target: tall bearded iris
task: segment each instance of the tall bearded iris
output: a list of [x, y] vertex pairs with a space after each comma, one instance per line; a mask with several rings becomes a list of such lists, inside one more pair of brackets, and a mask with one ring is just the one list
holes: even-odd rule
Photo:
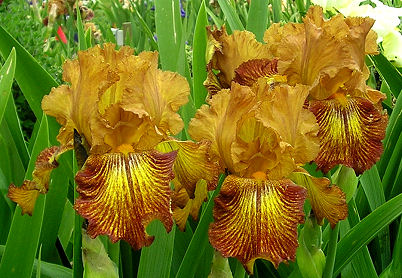
[[364, 54], [377, 54], [376, 35], [370, 29], [374, 21], [369, 18], [348, 18], [338, 15], [327, 21], [322, 18], [322, 8], [312, 6], [302, 24], [288, 23], [282, 26], [274, 23], [265, 33], [264, 38], [265, 44], [257, 42], [252, 34], [247, 32], [235, 32], [229, 36], [224, 29], [209, 32], [210, 57], [208, 78], [205, 83], [211, 96], [222, 88], [228, 88], [233, 81], [243, 85], [252, 86], [260, 77], [264, 77], [269, 84], [286, 83], [293, 86], [297, 84], [307, 85], [309, 92], [305, 104], [314, 114], [319, 126], [320, 152], [314, 159], [320, 169], [326, 172], [339, 163], [352, 168], [359, 174], [368, 169], [378, 160], [382, 152], [382, 145], [381, 141], [384, 137], [387, 118], [381, 107], [381, 102], [384, 98], [383, 94], [367, 87], [366, 82], [369, 72], [364, 62]]
[[[175, 73], [162, 71], [157, 68], [158, 56], [156, 52], [144, 52], [134, 57], [132, 48], [124, 47], [117, 52], [112, 44], [105, 44], [103, 48], [97, 46], [78, 54], [78, 59], [65, 62], [63, 78], [70, 85], [62, 85], [52, 89], [51, 93], [42, 100], [42, 107], [46, 114], [54, 116], [62, 126], [57, 138], [61, 145], [44, 150], [38, 157], [32, 181], [25, 181], [22, 187], [10, 186], [8, 196], [22, 207], [24, 213], [32, 214], [38, 193], [47, 193], [51, 169], [57, 167], [57, 159], [62, 152], [73, 148], [76, 132], [82, 140], [82, 146], [89, 155], [80, 171], [76, 174], [77, 190], [80, 194], [74, 206], [77, 212], [89, 221], [87, 233], [93, 237], [102, 234], [108, 234], [113, 242], [122, 239], [126, 240], [136, 249], [149, 245], [153, 239], [145, 231], [146, 225], [154, 219], [160, 219], [168, 232], [173, 224], [172, 200], [175, 214], [179, 224], [186, 221], [189, 214], [197, 216], [199, 207], [206, 196], [206, 192], [196, 193], [196, 184], [202, 182], [206, 190], [215, 187], [217, 176], [217, 167], [209, 159], [206, 154], [210, 144], [205, 141], [199, 143], [174, 141], [170, 136], [179, 133], [183, 127], [183, 122], [177, 112], [180, 107], [188, 101], [189, 88], [185, 79]], [[184, 193], [187, 197], [186, 202], [174, 202]], [[175, 187], [173, 192], [169, 184], [172, 179]]]
[[229, 174], [222, 185], [220, 193], [215, 200], [214, 215], [214, 223], [210, 226], [209, 237], [211, 244], [226, 257], [237, 257], [251, 274], [254, 262], [257, 258], [269, 259], [276, 267], [280, 262], [294, 259], [297, 246], [297, 224], [304, 222], [303, 206], [306, 198], [308, 198], [319, 221], [326, 217], [333, 225], [347, 216], [347, 209], [343, 193], [335, 186], [329, 187], [329, 180], [325, 178], [313, 178], [299, 166], [311, 160], [318, 154], [319, 142], [317, 135], [319, 128], [312, 113], [302, 107], [308, 94], [308, 87], [302, 85], [294, 86], [268, 84], [263, 76], [251, 87], [232, 82], [230, 89], [223, 89], [213, 95], [206, 105], [202, 106], [190, 123], [189, 132], [192, 137], [197, 140], [207, 139], [211, 141], [211, 154]]

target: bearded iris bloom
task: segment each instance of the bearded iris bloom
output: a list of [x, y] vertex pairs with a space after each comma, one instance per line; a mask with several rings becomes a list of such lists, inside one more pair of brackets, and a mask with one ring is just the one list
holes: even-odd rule
[[[216, 165], [211, 162], [207, 154], [210, 144], [205, 141], [197, 143], [186, 141], [176, 141], [171, 136], [180, 132], [184, 125], [180, 117], [177, 113], [178, 109], [188, 101], [189, 87], [185, 79], [174, 72], [162, 71], [158, 69], [158, 54], [154, 52], [144, 52], [134, 57], [132, 48], [123, 47], [117, 52], [113, 44], [106, 44], [102, 47], [96, 46], [86, 51], [78, 52], [78, 59], [65, 62], [63, 78], [70, 85], [62, 85], [54, 89], [42, 100], [42, 107], [45, 113], [55, 117], [62, 126], [57, 138], [62, 146], [45, 149], [38, 157], [32, 181], [25, 181], [22, 187], [10, 186], [8, 196], [22, 207], [24, 213], [32, 214], [38, 193], [47, 193], [51, 170], [57, 167], [57, 160], [60, 154], [73, 148], [75, 132], [79, 134], [84, 149], [89, 155], [80, 171], [76, 174], [77, 190], [80, 195], [74, 206], [75, 210], [88, 220], [87, 233], [92, 237], [102, 234], [108, 235], [113, 242], [123, 239], [130, 243], [135, 249], [150, 245], [154, 239], [145, 232], [146, 225], [154, 219], [160, 219], [168, 232], [172, 228], [174, 215], [179, 225], [186, 221], [189, 214], [197, 216], [199, 207], [206, 196], [206, 190], [215, 188], [218, 173]], [[185, 193], [188, 197], [186, 203], [174, 201]], [[203, 183], [205, 191], [197, 192], [196, 183]], [[170, 186], [172, 179], [175, 186], [173, 192]]]
[[212, 141], [211, 153], [230, 174], [223, 184], [214, 209], [214, 220], [209, 233], [211, 244], [226, 257], [237, 257], [250, 273], [256, 258], [265, 258], [277, 265], [282, 261], [293, 259], [297, 241], [295, 236], [297, 224], [303, 221], [301, 205], [307, 197], [320, 225], [326, 217], [332, 226], [347, 216], [347, 208], [344, 193], [336, 186], [331, 186], [329, 179], [312, 177], [301, 166], [314, 160], [320, 170], [327, 172], [339, 163], [353, 168], [358, 175], [371, 167], [380, 157], [388, 117], [380, 105], [385, 95], [366, 86], [369, 71], [364, 62], [364, 54], [377, 54], [376, 35], [370, 29], [374, 21], [368, 18], [344, 18], [341, 14], [325, 21], [320, 7], [312, 7], [301, 24], [288, 23], [282, 26], [275, 24], [266, 31], [263, 43], [257, 42], [253, 34], [246, 31], [236, 31], [229, 36], [225, 29], [208, 31], [208, 77], [204, 84], [209, 92], [208, 104], [200, 109], [190, 124], [190, 134], [195, 140], [207, 139]]
[[303, 107], [309, 91], [307, 86], [299, 85], [294, 87], [283, 84], [272, 86], [263, 76], [251, 87], [232, 82], [230, 89], [223, 89], [212, 96], [207, 105], [202, 106], [190, 123], [189, 134], [196, 140], [211, 140], [211, 154], [229, 174], [222, 185], [220, 193], [215, 200], [214, 215], [214, 223], [210, 225], [209, 238], [212, 246], [226, 257], [237, 257], [250, 274], [252, 273], [254, 261], [258, 258], [270, 260], [276, 267], [280, 262], [294, 259], [297, 246], [297, 225], [304, 222], [303, 204], [308, 197], [319, 222], [325, 217], [334, 225], [340, 220], [346, 218], [347, 208], [344, 195], [337, 186], [329, 187], [329, 180], [325, 178], [313, 178], [299, 166], [314, 158], [319, 150], [319, 141], [317, 135], [319, 128], [312, 113]]
[[265, 44], [257, 42], [250, 32], [235, 32], [229, 37], [224, 29], [209, 32], [209, 50], [208, 78], [205, 84], [211, 95], [223, 88], [229, 88], [232, 81], [243, 85], [252, 86], [258, 78], [264, 77], [269, 84], [284, 83], [294, 86], [298, 84], [308, 85], [309, 89], [306, 105], [314, 114], [319, 125], [320, 151], [315, 160], [319, 169], [327, 172], [339, 163], [352, 168], [359, 174], [370, 168], [379, 158], [383, 149], [381, 140], [384, 138], [387, 121], [387, 114], [383, 112], [381, 105], [384, 95], [378, 91], [369, 88], [366, 84], [369, 72], [364, 62], [364, 54], [377, 54], [376, 35], [370, 29], [374, 22], [371, 18], [345, 18], [340, 14], [327, 21], [322, 18], [322, 8], [314, 6], [309, 11], [303, 23], [288, 23], [282, 26], [274, 23], [265, 33], [264, 38]]

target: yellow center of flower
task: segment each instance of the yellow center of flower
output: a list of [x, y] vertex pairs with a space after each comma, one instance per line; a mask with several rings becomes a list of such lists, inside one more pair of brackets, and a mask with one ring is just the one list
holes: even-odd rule
[[253, 178], [257, 180], [267, 180], [267, 176], [266, 173], [265, 173], [261, 171], [256, 171], [258, 172], [254, 172], [252, 175]]
[[134, 150], [132, 146], [128, 144], [123, 144], [121, 145], [120, 145], [113, 150], [113, 152], [114, 152], [118, 153], [116, 152], [122, 153], [128, 155], [126, 154], [130, 153], [134, 152]]
[[284, 75], [275, 74], [267, 77], [266, 78], [267, 84], [284, 83], [288, 82], [287, 81], [287, 77], [288, 76]]
[[335, 99], [344, 107], [346, 107], [348, 103], [348, 101], [346, 95], [342, 93], [337, 93], [333, 94], [330, 98]]

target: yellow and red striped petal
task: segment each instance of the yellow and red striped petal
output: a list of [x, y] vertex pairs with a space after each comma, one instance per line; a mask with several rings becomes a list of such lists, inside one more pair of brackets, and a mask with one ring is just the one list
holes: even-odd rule
[[198, 219], [199, 210], [203, 202], [207, 200], [207, 191], [208, 193], [207, 186], [205, 180], [200, 180], [197, 184], [194, 194], [194, 198], [190, 198], [185, 189], [186, 188], [182, 188], [178, 191], [173, 194], [172, 199], [172, 203], [173, 217], [180, 230], [184, 231], [185, 230], [187, 219], [190, 214], [194, 220]]
[[270, 260], [276, 267], [283, 261], [294, 260], [296, 249], [298, 245], [297, 236], [297, 226], [304, 221], [303, 205], [306, 197], [306, 190], [287, 179], [277, 180], [266, 180], [248, 179], [229, 175], [223, 183], [220, 193], [215, 199], [214, 216], [214, 223], [210, 225], [209, 236], [211, 244], [225, 257], [237, 257], [249, 273], [253, 272], [254, 261], [258, 258]]
[[32, 174], [32, 180], [24, 180], [22, 187], [17, 187], [13, 184], [10, 185], [7, 196], [13, 201], [17, 203], [21, 206], [22, 210], [22, 214], [28, 213], [26, 214], [32, 215], [35, 206], [36, 200], [40, 193], [42, 194], [46, 194], [49, 188], [50, 178], [51, 172], [59, 166], [57, 160], [61, 154], [70, 149], [70, 147], [65, 146], [61, 147], [57, 146], [53, 146], [43, 150], [38, 156], [35, 163], [35, 168]]
[[169, 232], [173, 224], [172, 215], [170, 206], [171, 198], [170, 180], [174, 178], [173, 169], [173, 164], [176, 157], [176, 152], [172, 152], [163, 154], [156, 151], [139, 153], [109, 153], [101, 155], [93, 155], [89, 156], [82, 170], [78, 172], [75, 179], [78, 185], [77, 190], [80, 194], [74, 206], [78, 213], [89, 221], [87, 232], [92, 238], [102, 234], [108, 235], [113, 242], [123, 239], [130, 243], [136, 249], [150, 245], [154, 239], [145, 232], [146, 225], [154, 219], [159, 219]]
[[324, 217], [331, 223], [331, 227], [334, 228], [337, 223], [341, 220], [346, 219], [348, 213], [348, 209], [345, 195], [340, 188], [335, 185], [330, 185], [329, 179], [325, 178], [317, 178], [310, 175], [303, 169], [299, 168], [300, 169], [292, 173], [289, 177], [295, 184], [301, 185], [307, 188], [308, 196], [315, 216], [319, 224], [322, 225]]
[[174, 151], [178, 151], [174, 166], [175, 179], [173, 181], [175, 187], [175, 191], [178, 192], [183, 187], [185, 188], [189, 197], [194, 199], [194, 193], [196, 190], [196, 185], [198, 181], [202, 179], [206, 181], [207, 183], [208, 190], [214, 190], [216, 187], [220, 168], [217, 162], [211, 160], [209, 156], [211, 142], [204, 140], [198, 143], [190, 141], [176, 141], [172, 140], [162, 142], [157, 145], [156, 149], [164, 153]]
[[359, 174], [370, 168], [380, 158], [383, 148], [381, 140], [385, 137], [385, 130], [387, 123], [387, 115], [374, 106], [370, 101], [364, 98], [343, 97], [320, 101], [313, 101], [310, 106], [310, 109], [314, 114], [320, 127], [318, 134], [320, 141], [320, 151], [315, 161], [320, 169], [326, 172], [339, 163], [352, 168]]

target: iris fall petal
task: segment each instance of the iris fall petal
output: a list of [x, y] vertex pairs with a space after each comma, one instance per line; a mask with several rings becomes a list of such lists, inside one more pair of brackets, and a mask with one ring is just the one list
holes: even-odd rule
[[82, 170], [76, 174], [77, 190], [80, 194], [74, 206], [78, 213], [90, 221], [87, 232], [92, 238], [102, 234], [108, 235], [113, 242], [123, 239], [130, 243], [135, 249], [150, 245], [154, 239], [146, 233], [145, 228], [148, 223], [154, 219], [160, 219], [168, 232], [171, 228], [173, 223], [170, 205], [171, 192], [169, 182], [174, 176], [172, 168], [177, 152], [163, 154], [156, 151], [137, 153], [109, 153], [101, 155], [93, 155], [89, 156]]
[[310, 105], [310, 109], [314, 114], [320, 127], [318, 134], [320, 141], [320, 151], [315, 161], [320, 169], [327, 173], [334, 165], [341, 164], [353, 168], [358, 175], [368, 169], [380, 158], [383, 148], [381, 140], [385, 137], [385, 130], [387, 123], [387, 115], [374, 106], [370, 101], [364, 98], [341, 97], [320, 101], [313, 101]]
[[304, 221], [303, 203], [306, 197], [306, 190], [286, 179], [280, 180], [261, 180], [241, 178], [230, 175], [225, 179], [219, 194], [215, 200], [214, 215], [214, 223], [210, 225], [209, 236], [211, 244], [225, 257], [236, 257], [241, 261], [249, 273], [253, 272], [254, 261], [258, 258], [262, 258], [272, 261], [276, 267], [280, 262], [294, 259], [297, 246], [297, 225]]

